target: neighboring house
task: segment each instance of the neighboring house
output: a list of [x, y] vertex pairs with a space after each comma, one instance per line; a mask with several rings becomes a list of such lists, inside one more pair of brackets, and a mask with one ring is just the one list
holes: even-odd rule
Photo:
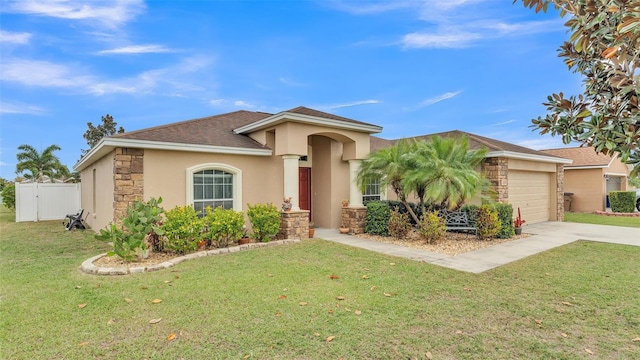
[[[394, 142], [371, 136], [383, 130], [378, 126], [303, 107], [293, 109], [274, 114], [260, 112], [240, 111], [128, 132], [103, 139], [76, 164], [74, 169], [82, 174], [82, 205], [89, 214], [86, 222], [96, 230], [123, 216], [128, 205], [136, 199], [163, 198], [163, 208], [169, 209], [179, 205], [193, 205], [197, 210], [209, 206], [220, 206], [246, 212], [248, 203], [273, 203], [279, 206], [284, 197], [292, 197], [293, 211], [308, 210], [313, 221], [318, 227], [339, 228], [342, 220], [342, 199], [349, 199], [349, 208], [362, 208], [363, 200], [384, 197], [384, 191], [375, 183], [369, 184], [363, 194], [354, 181], [361, 162], [371, 151]], [[468, 135], [473, 148], [485, 146], [490, 150], [483, 168], [494, 185], [499, 200], [522, 208], [523, 216], [529, 223], [563, 219], [562, 187], [563, 165], [570, 161], [515, 145], [462, 132], [449, 132], [441, 135]]]
[[617, 154], [612, 156], [596, 152], [593, 147], [573, 147], [571, 148], [563, 148], [542, 150], [544, 153], [573, 160], [573, 164], [565, 166], [565, 184], [564, 189], [567, 194], [565, 207], [567, 211], [582, 212], [604, 211], [608, 204], [607, 194], [611, 191], [622, 190], [627, 190], [629, 167], [620, 160]]

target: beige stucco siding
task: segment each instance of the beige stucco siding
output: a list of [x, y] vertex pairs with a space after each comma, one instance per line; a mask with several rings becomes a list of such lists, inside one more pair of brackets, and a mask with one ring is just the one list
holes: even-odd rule
[[145, 186], [144, 193], [145, 199], [163, 197], [162, 206], [167, 210], [177, 206], [187, 205], [187, 169], [198, 165], [209, 164], [221, 164], [230, 166], [240, 169], [242, 173], [242, 211], [246, 214], [247, 204], [266, 203], [270, 202], [279, 207], [282, 202], [283, 194], [283, 159], [278, 156], [259, 156], [181, 152], [146, 149], [144, 159], [144, 182]]
[[604, 172], [602, 168], [597, 168], [593, 169], [565, 169], [565, 192], [573, 193], [570, 212], [592, 212], [598, 210], [604, 210], [605, 198]]
[[312, 143], [313, 160], [312, 175], [312, 195], [313, 221], [317, 226], [327, 228], [339, 228], [341, 225], [341, 200], [349, 198], [349, 171], [348, 162], [342, 160], [342, 144], [324, 136], [312, 136]]
[[114, 178], [113, 174], [114, 168], [114, 154], [111, 152], [94, 163], [90, 166], [82, 170], [81, 177], [82, 198], [81, 202], [86, 214], [86, 222], [93, 230], [97, 231], [113, 221], [114, 187]]

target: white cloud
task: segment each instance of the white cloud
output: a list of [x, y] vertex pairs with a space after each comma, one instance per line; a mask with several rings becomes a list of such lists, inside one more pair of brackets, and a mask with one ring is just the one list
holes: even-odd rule
[[0, 43], [26, 44], [28, 43], [32, 35], [32, 34], [24, 32], [12, 32], [0, 30]]
[[282, 84], [293, 87], [301, 87], [306, 86], [306, 84], [292, 80], [288, 78], [284, 77], [280, 77], [279, 80]]
[[516, 122], [517, 121], [512, 119], [504, 122], [496, 123], [489, 125], [490, 126], [498, 126], [505, 125]]
[[256, 106], [254, 105], [249, 103], [243, 100], [237, 100], [233, 102], [233, 105], [237, 107], [249, 108], [253, 108]]
[[67, 66], [53, 63], [47, 61], [31, 60], [10, 60], [6, 61], [0, 69], [0, 77], [3, 81], [14, 82], [29, 86], [50, 87], [83, 87], [91, 83], [92, 80], [90, 76], [77, 74], [77, 70]]
[[111, 28], [115, 28], [131, 20], [146, 10], [144, 0], [117, 0], [105, 2], [106, 1], [76, 0], [16, 0], [6, 3], [3, 11], [17, 13], [27, 14], [37, 16], [43, 16], [74, 20], [89, 20], [92, 24], [99, 23], [105, 27]]
[[[6, 61], [0, 69], [0, 78], [2, 82], [11, 82], [34, 87], [51, 87], [68, 88], [89, 93], [95, 95], [101, 95], [117, 93], [134, 94], [155, 94], [158, 89], [162, 89], [162, 96], [173, 96], [177, 93], [184, 95], [184, 91], [197, 91], [205, 89], [197, 84], [202, 83], [202, 76], [197, 75], [199, 71], [209, 66], [213, 61], [212, 57], [198, 56], [193, 56], [171, 66], [145, 71], [133, 76], [116, 79], [104, 79], [83, 71], [76, 66], [52, 63], [45, 61], [19, 59]], [[208, 82], [207, 87], [212, 85]]]
[[456, 48], [465, 47], [481, 37], [479, 34], [467, 32], [458, 32], [456, 33], [446, 33], [442, 34], [434, 33], [411, 33], [404, 36], [401, 42], [404, 48]]
[[410, 8], [414, 7], [420, 3], [419, 1], [402, 1], [398, 0], [390, 1], [364, 1], [350, 2], [337, 0], [324, 2], [323, 4], [338, 10], [352, 14], [357, 15], [378, 14], [397, 10]]
[[429, 106], [445, 100], [450, 99], [462, 93], [462, 89], [458, 91], [452, 92], [446, 92], [440, 95], [430, 98], [426, 99], [419, 104], [418, 106], [419, 108]]
[[20, 114], [41, 115], [46, 112], [42, 107], [20, 103], [12, 103], [1, 101], [0, 104], [0, 114]]
[[324, 106], [318, 106], [319, 109], [333, 110], [341, 108], [357, 106], [375, 104], [381, 103], [379, 102], [381, 101], [377, 100], [369, 99], [371, 100], [366, 100], [356, 101], [345, 103], [332, 105]]
[[131, 54], [154, 53], [168, 53], [176, 51], [161, 45], [148, 44], [150, 45], [134, 45], [117, 48], [114, 49], [104, 50], [97, 52], [98, 55], [121, 54]]

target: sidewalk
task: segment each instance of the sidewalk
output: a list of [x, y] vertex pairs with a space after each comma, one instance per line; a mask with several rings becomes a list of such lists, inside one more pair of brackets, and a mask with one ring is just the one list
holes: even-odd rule
[[636, 246], [640, 246], [640, 228], [634, 228], [562, 222], [545, 222], [524, 226], [523, 231], [533, 236], [454, 256], [442, 254], [359, 238], [355, 236], [341, 234], [335, 229], [316, 229], [315, 237], [347, 245], [361, 248], [393, 256], [397, 256], [473, 273], [480, 273], [535, 254], [579, 240], [587, 240]]

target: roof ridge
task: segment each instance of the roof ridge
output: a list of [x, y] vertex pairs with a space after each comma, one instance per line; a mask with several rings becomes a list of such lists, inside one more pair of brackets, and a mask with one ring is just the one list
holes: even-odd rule
[[[134, 135], [138, 133], [144, 132], [166, 128], [173, 127], [181, 125], [188, 123], [207, 120], [228, 116], [232, 114], [241, 113], [263, 113], [244, 110], [237, 110], [231, 112], [214, 115], [207, 116], [186, 120], [165, 124], [144, 128], [113, 135], [109, 137], [117, 138], [130, 135]], [[267, 113], [263, 114], [272, 115]]]

